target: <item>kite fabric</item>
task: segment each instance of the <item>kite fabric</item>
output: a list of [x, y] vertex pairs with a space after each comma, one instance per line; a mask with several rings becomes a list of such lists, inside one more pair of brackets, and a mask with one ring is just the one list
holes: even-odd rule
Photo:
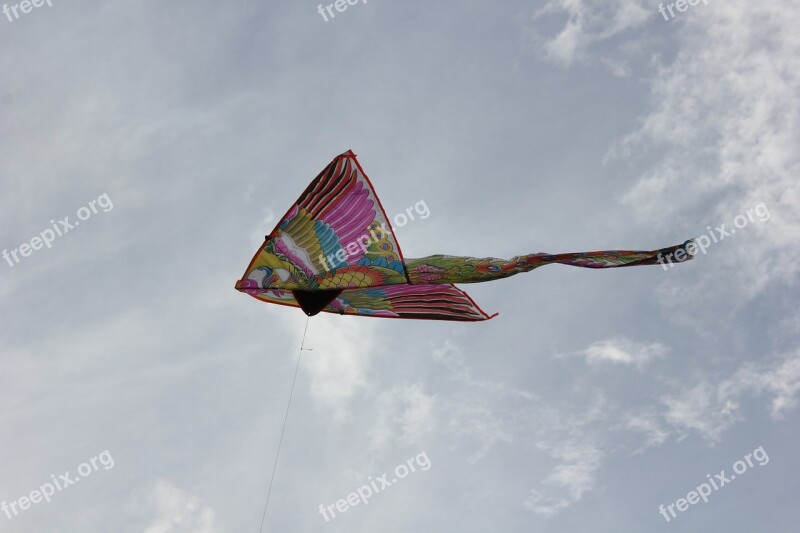
[[486, 314], [468, 295], [453, 284], [492, 281], [554, 263], [587, 268], [608, 268], [661, 264], [665, 261], [682, 262], [692, 258], [693, 240], [671, 247], [649, 251], [612, 250], [557, 254], [537, 253], [515, 257], [509, 260], [438, 255], [415, 259], [405, 259], [383, 208], [371, 184], [351, 150], [335, 158], [311, 183], [267, 237], [235, 288], [265, 302], [300, 307], [309, 317], [321, 312], [377, 317], [471, 321], [487, 320], [495, 316]]

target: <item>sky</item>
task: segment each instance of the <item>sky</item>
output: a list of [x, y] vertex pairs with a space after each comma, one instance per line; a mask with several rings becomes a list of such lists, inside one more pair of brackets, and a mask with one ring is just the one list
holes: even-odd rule
[[[713, 0], [661, 5], [652, 0], [356, 1], [342, 12], [310, 2], [197, 1], [102, 2], [35, 0], [42, 5], [11, 3], [0, 16], [0, 250], [0, 403], [0, 532], [240, 533], [259, 529], [298, 357], [300, 362], [263, 530], [286, 532], [368, 532], [797, 531], [799, 403], [800, 143], [800, 4], [776, 0]], [[330, 159], [350, 148], [356, 153], [390, 218], [423, 200], [430, 213], [394, 230], [407, 258], [443, 254], [506, 258], [537, 252], [662, 248], [696, 237], [704, 248], [689, 263], [599, 271], [553, 265], [503, 280], [461, 287], [494, 319], [477, 323], [375, 319], [322, 314], [308, 320], [300, 310], [262, 303], [233, 289], [264, 237]]]

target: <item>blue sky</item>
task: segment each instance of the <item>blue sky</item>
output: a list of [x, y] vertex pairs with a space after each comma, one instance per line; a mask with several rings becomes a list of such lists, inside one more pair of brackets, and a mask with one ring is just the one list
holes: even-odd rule
[[[435, 2], [369, 0], [324, 21], [314, 2], [53, 2], [0, 22], [0, 248], [14, 251], [105, 194], [112, 202], [46, 246], [0, 263], [0, 402], [0, 502], [14, 502], [106, 451], [114, 459], [45, 501], [0, 519], [0, 531], [199, 533], [257, 531], [306, 318], [300, 311], [260, 303], [233, 289], [261, 240], [317, 173], [337, 154], [353, 149], [390, 217], [423, 199], [431, 215], [398, 229], [397, 237], [408, 258], [439, 253], [493, 257], [617, 248], [654, 249], [702, 235], [728, 233], [692, 261], [667, 270], [654, 266], [598, 272], [555, 265], [493, 283], [463, 286], [494, 319], [472, 324], [319, 316], [311, 319], [274, 485], [264, 531], [543, 531], [794, 531], [797, 523], [800, 361], [797, 301], [800, 254], [798, 5], [778, 1], [702, 0], [665, 22], [655, 1]], [[424, 451], [431, 464], [327, 522], [318, 511]], [[769, 457], [668, 521], [658, 512], [760, 447]]]

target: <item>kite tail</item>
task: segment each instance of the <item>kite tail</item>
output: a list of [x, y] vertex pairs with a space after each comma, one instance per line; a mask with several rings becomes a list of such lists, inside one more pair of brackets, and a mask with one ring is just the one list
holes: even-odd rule
[[530, 271], [541, 266], [556, 263], [579, 267], [596, 269], [659, 264], [664, 265], [682, 262], [692, 259], [696, 247], [692, 239], [682, 244], [650, 251], [610, 250], [556, 254], [539, 253], [514, 257], [509, 260], [493, 258], [479, 258], [437, 255], [416, 259], [406, 259], [405, 264], [410, 284], [471, 283], [495, 280]]
[[558, 254], [554, 255], [548, 254], [532, 254], [522, 258], [525, 262], [535, 265], [534, 268], [546, 264], [557, 263], [586, 268], [615, 268], [620, 267], [676, 263], [691, 260], [696, 247], [693, 240], [689, 240], [682, 244], [650, 251], [612, 250]]

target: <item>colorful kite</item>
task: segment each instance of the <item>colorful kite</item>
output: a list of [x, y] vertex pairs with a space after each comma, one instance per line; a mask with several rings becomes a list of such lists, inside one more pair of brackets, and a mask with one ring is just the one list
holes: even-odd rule
[[557, 263], [587, 268], [611, 268], [685, 261], [692, 258], [694, 243], [690, 240], [681, 245], [650, 251], [613, 250], [557, 254], [538, 253], [515, 257], [509, 260], [436, 255], [417, 259], [405, 259], [383, 208], [371, 184], [351, 150], [337, 157], [317, 176], [266, 238], [235, 288], [265, 302], [300, 307], [309, 317], [323, 312], [377, 317], [477, 321], [493, 318], [496, 314], [489, 316], [463, 291], [453, 284], [490, 281], [529, 271], [544, 265]]

